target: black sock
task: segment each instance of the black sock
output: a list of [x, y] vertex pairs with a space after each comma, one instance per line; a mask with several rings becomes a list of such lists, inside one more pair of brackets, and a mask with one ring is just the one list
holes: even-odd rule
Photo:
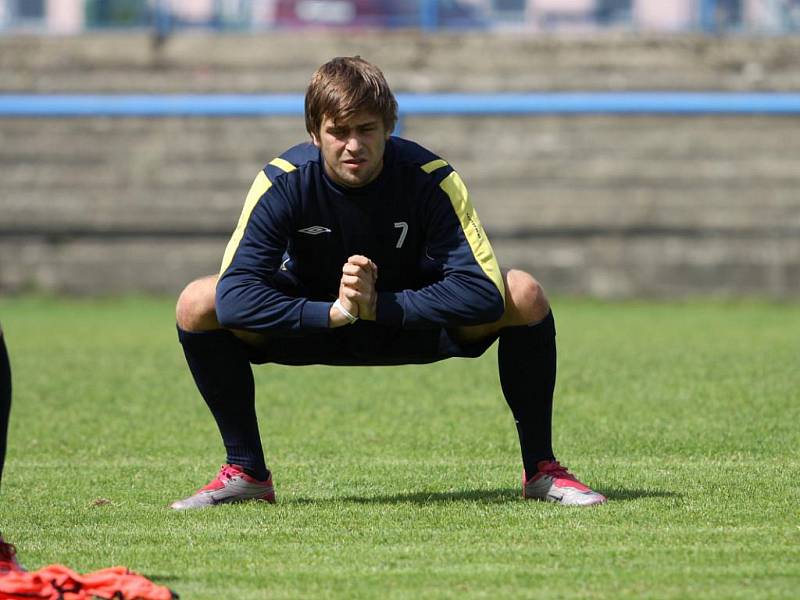
[[227, 463], [241, 466], [248, 474], [260, 480], [268, 479], [269, 473], [265, 464], [255, 409], [255, 391], [252, 371], [244, 344], [226, 329], [199, 333], [187, 332], [178, 328], [178, 333], [188, 365], [200, 392], [212, 413], [220, 431], [227, 453]]
[[499, 338], [498, 362], [501, 385], [505, 397], [515, 419], [519, 436], [524, 468], [529, 477], [537, 472], [537, 463], [542, 460], [554, 460], [551, 431], [553, 395], [556, 377], [556, 358], [555, 325], [551, 311], [544, 320], [537, 324], [528, 326], [510, 327], [501, 331]]
[[12, 391], [10, 363], [1, 329], [0, 332], [0, 480], [2, 480], [2, 473], [5, 459], [7, 440], [7, 435], [10, 411]]

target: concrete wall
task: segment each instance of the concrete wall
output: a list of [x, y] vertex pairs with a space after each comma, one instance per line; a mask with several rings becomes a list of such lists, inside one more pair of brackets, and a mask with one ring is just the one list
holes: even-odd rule
[[542, 90], [800, 90], [800, 36], [779, 38], [739, 38], [688, 36], [642, 36], [617, 34], [563, 37], [510, 32], [506, 34], [448, 33], [437, 35], [396, 31], [364, 33], [280, 33], [214, 36], [188, 33], [172, 39], [157, 51], [149, 38], [138, 34], [100, 34], [70, 38], [0, 37], [0, 92], [22, 91], [53, 92], [298, 92], [303, 91], [313, 70], [330, 58], [339, 55], [359, 54], [381, 66], [395, 91], [519, 91]]
[[[800, 298], [800, 119], [793, 117], [589, 117], [408, 118], [403, 133], [446, 157], [462, 173], [503, 264], [530, 269], [551, 291], [612, 297], [712, 294]], [[215, 271], [253, 175], [268, 160], [305, 136], [301, 119], [0, 119], [0, 292], [34, 289], [87, 293], [139, 290], [174, 293], [190, 278]], [[720, 40], [721, 47], [693, 40], [608, 39], [564, 42], [498, 39], [468, 36], [462, 40], [467, 50], [446, 57], [445, 47], [458, 47], [458, 38], [413, 38], [404, 49], [399, 36], [385, 39], [386, 49], [369, 37], [362, 41], [363, 54], [382, 65], [397, 91], [441, 89], [607, 89], [612, 80], [640, 84], [643, 66], [625, 56], [639, 50], [644, 64], [662, 63], [663, 88], [759, 88], [761, 82], [798, 82], [800, 65], [781, 61], [797, 42]], [[70, 40], [0, 40], [0, 87], [17, 90], [300, 91], [316, 64], [335, 54], [352, 52], [359, 42], [334, 36], [317, 38], [291, 61], [280, 40], [238, 38], [177, 40], [155, 67], [145, 38], [125, 38], [124, 43], [102, 37]], [[749, 69], [734, 66], [758, 60], [760, 77], [746, 85]], [[9, 60], [8, 43], [17, 51], [23, 44], [35, 44], [32, 53]], [[715, 56], [716, 69], [689, 57]], [[414, 46], [414, 40], [429, 44], [430, 57]], [[541, 83], [520, 86], [519, 79]], [[250, 41], [259, 52], [247, 52]]]

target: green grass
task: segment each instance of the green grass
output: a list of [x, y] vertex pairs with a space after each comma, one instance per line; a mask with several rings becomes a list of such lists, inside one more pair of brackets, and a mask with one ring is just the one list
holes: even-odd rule
[[15, 392], [7, 463], [0, 505], [0, 524], [29, 569], [60, 562], [83, 572], [120, 563], [174, 588], [186, 599], [371, 598], [642, 598], [795, 598], [800, 582], [800, 305], [752, 302], [604, 303], [564, 300], [556, 303], [560, 357], [554, 439], [559, 458], [583, 479], [611, 497], [607, 506], [576, 510], [519, 498], [520, 461], [512, 419], [499, 390], [493, 349], [479, 361], [453, 360], [419, 368], [256, 367], [259, 415], [269, 463], [275, 473], [279, 504], [223, 506], [203, 511], [174, 513], [166, 505], [209, 480], [224, 458], [214, 424], [191, 381], [176, 340], [171, 301], [140, 298], [91, 300], [0, 299], [0, 316], [12, 356]]

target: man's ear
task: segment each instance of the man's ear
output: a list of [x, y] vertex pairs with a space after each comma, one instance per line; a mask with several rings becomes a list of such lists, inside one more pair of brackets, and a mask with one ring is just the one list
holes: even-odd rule
[[320, 143], [319, 139], [317, 135], [313, 133], [311, 133], [311, 139], [313, 144], [318, 148], [320, 148]]

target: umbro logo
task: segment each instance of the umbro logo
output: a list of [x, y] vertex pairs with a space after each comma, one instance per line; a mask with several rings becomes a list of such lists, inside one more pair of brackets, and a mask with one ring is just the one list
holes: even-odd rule
[[310, 227], [298, 230], [298, 232], [304, 233], [312, 235], [318, 235], [324, 233], [328, 233], [332, 231], [332, 230], [326, 227], [318, 225], [315, 225]]

